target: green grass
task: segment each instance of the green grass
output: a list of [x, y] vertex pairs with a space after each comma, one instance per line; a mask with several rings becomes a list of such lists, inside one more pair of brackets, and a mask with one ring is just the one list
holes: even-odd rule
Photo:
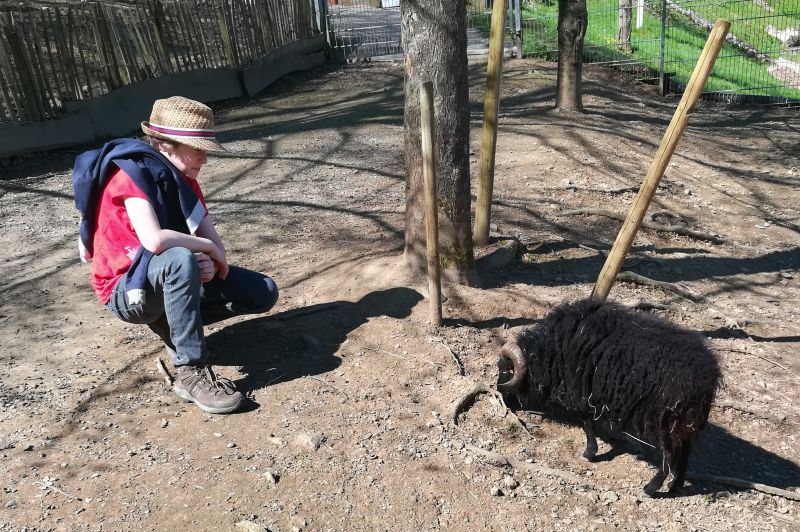
[[[584, 45], [584, 53], [586, 62], [613, 62], [642, 66], [656, 73], [659, 67], [661, 22], [660, 15], [651, 9], [645, 13], [643, 28], [632, 30], [633, 54], [628, 54], [617, 49], [616, 43], [617, 5], [606, 0], [587, 0], [589, 22]], [[752, 46], [776, 59], [781, 56], [780, 42], [766, 33], [763, 29], [770, 23], [779, 29], [800, 24], [797, 0], [770, 0], [775, 12], [771, 14], [751, 2], [725, 2], [725, 6], [695, 3], [692, 7], [697, 14], [710, 21], [720, 18], [728, 18], [732, 23], [731, 33]], [[745, 56], [739, 48], [726, 43], [721, 52], [705, 90], [711, 92], [722, 91], [796, 99], [800, 99], [800, 90], [778, 86], [782, 83], [768, 73], [768, 63]], [[687, 83], [707, 38], [707, 31], [673, 11], [669, 11], [667, 23], [665, 70], [673, 73], [676, 80]], [[523, 17], [525, 24], [523, 35], [525, 53], [553, 59], [557, 58], [557, 2], [537, 2], [524, 10]], [[781, 12], [796, 14], [780, 16], [774, 15]]]

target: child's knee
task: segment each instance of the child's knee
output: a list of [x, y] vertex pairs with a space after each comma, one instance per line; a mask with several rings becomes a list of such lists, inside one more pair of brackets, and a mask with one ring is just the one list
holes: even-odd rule
[[260, 310], [260, 312], [265, 312], [272, 308], [276, 304], [279, 293], [276, 283], [270, 278], [265, 276], [259, 290], [256, 305]]

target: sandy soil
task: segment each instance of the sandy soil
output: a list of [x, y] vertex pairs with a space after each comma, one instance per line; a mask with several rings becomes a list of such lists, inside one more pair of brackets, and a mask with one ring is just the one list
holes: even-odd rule
[[[800, 116], [796, 111], [731, 108], [709, 103], [700, 104], [663, 180], [649, 214], [654, 221], [718, 235], [713, 241], [645, 228], [638, 237], [624, 269], [681, 287], [685, 293], [624, 282], [612, 288], [612, 300], [651, 306], [659, 314], [704, 334], [719, 356], [726, 380], [690, 463], [692, 473], [734, 477], [787, 490], [788, 498], [695, 479], [678, 497], [649, 499], [640, 490], [654, 470], [648, 448], [630, 441], [617, 456], [591, 465], [580, 459], [584, 438], [580, 428], [521, 412], [527, 434], [491, 395], [481, 395], [453, 426], [449, 420], [456, 401], [476, 384], [494, 385], [498, 347], [515, 329], [529, 325], [556, 303], [588, 295], [621, 223], [606, 216], [568, 213], [576, 209], [627, 210], [678, 101], [660, 98], [652, 87], [626, 82], [607, 71], [589, 67], [585, 73], [586, 113], [577, 117], [554, 111], [554, 64], [509, 60], [503, 82], [493, 218], [498, 238], [516, 237], [525, 245], [519, 261], [508, 263], [494, 247], [478, 251], [481, 287], [446, 287], [445, 327], [430, 327], [424, 279], [407, 273], [402, 262], [403, 209], [402, 70], [398, 63], [323, 69], [287, 78], [256, 99], [217, 105], [223, 140], [233, 152], [211, 160], [201, 180], [233, 263], [271, 273], [283, 291], [271, 315], [234, 319], [208, 328], [208, 339], [224, 374], [233, 378], [251, 399], [245, 413], [214, 417], [176, 400], [156, 371], [154, 359], [162, 350], [147, 328], [123, 324], [98, 305], [88, 285], [88, 267], [76, 260], [77, 215], [72, 203], [69, 171], [76, 151], [63, 151], [5, 168], [0, 187], [0, 339], [0, 530], [413, 530], [800, 530], [800, 424], [799, 191]], [[483, 84], [481, 64], [472, 67], [473, 170], [477, 165]], [[480, 449], [511, 458], [513, 466], [501, 464]]]

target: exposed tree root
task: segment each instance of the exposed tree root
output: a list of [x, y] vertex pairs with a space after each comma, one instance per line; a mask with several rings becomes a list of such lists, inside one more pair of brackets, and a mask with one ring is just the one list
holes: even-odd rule
[[458, 427], [458, 417], [462, 411], [466, 410], [470, 404], [474, 401], [477, 396], [485, 393], [492, 396], [500, 402], [504, 410], [504, 416], [508, 414], [518, 426], [533, 439], [533, 435], [529, 430], [524, 422], [513, 412], [507, 407], [501, 394], [495, 390], [490, 389], [481, 384], [476, 384], [473, 388], [461, 397], [456, 404], [451, 415], [451, 422], [454, 426]]
[[632, 282], [638, 284], [660, 288], [677, 294], [692, 301], [699, 301], [702, 297], [689, 289], [676, 284], [662, 281], [657, 281], [643, 276], [630, 271], [623, 271], [617, 275], [616, 280], [621, 281]]
[[[680, 225], [662, 225], [649, 220], [643, 220], [641, 225], [646, 228], [664, 232], [669, 232], [691, 237], [700, 240], [704, 240], [719, 244], [725, 243], [726, 240], [716, 235], [700, 231], [693, 230]], [[559, 213], [564, 216], [583, 215], [595, 215], [602, 216], [621, 221], [625, 221], [626, 216], [620, 213], [613, 212], [605, 209], [589, 208], [582, 208]]]
[[771, 486], [735, 478], [714, 475], [698, 474], [687, 472], [686, 477], [687, 479], [706, 482], [712, 482], [746, 489], [750, 489], [796, 501], [800, 501], [800, 493], [785, 490]]

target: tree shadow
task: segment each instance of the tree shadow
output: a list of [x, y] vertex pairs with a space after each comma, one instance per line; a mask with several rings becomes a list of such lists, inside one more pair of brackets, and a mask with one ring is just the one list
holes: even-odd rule
[[402, 286], [369, 293], [356, 302], [340, 301], [314, 305], [233, 324], [207, 336], [208, 348], [217, 355], [213, 360], [215, 365], [238, 366], [244, 376], [235, 383], [240, 390], [249, 391], [311, 375], [321, 374], [333, 370], [342, 363], [336, 353], [349, 334], [373, 317], [384, 316], [400, 319], [408, 317], [414, 307], [423, 297], [416, 291]]
[[[742, 275], [776, 273], [785, 270], [794, 270], [800, 262], [800, 246], [766, 253], [755, 257], [711, 256], [703, 252], [677, 258], [667, 257], [651, 257], [628, 255], [621, 270], [629, 269], [641, 275], [657, 280], [675, 283], [727, 278]], [[577, 244], [570, 241], [557, 243], [537, 249], [534, 253], [546, 260], [530, 264], [515, 262], [503, 268], [482, 272], [486, 278], [483, 288], [498, 288], [510, 283], [525, 283], [533, 285], [556, 286], [570, 284], [577, 280], [594, 280], [601, 270], [606, 258], [597, 254], [583, 257], [561, 256], [561, 252], [577, 248]], [[676, 249], [664, 249], [663, 252], [672, 252]], [[692, 251], [690, 247], [677, 251]]]

